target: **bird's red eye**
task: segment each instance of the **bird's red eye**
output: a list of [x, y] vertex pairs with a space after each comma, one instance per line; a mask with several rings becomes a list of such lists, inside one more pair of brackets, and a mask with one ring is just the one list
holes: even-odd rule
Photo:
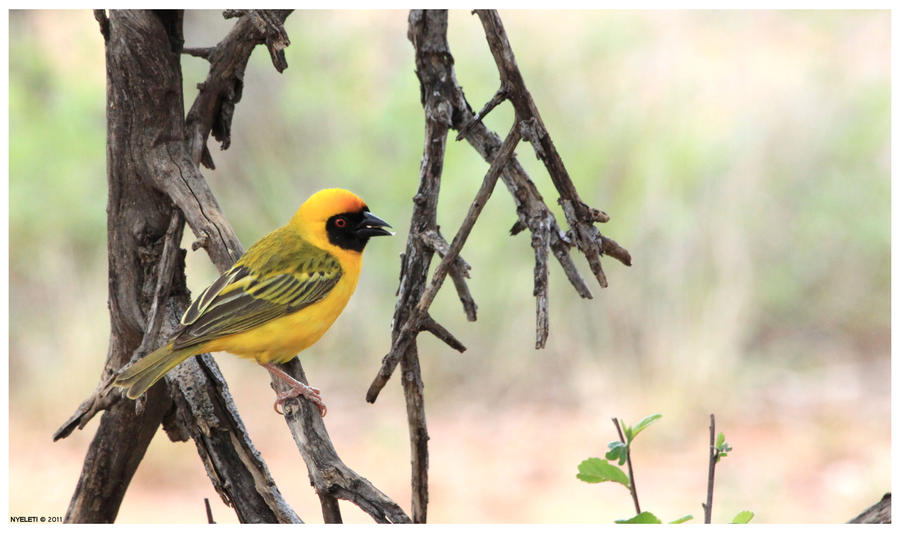
[[345, 228], [347, 225], [347, 220], [343, 217], [338, 217], [335, 221], [335, 226], [338, 228]]

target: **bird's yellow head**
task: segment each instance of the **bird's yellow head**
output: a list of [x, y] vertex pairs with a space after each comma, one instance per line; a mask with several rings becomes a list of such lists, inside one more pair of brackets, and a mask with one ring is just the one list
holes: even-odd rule
[[299, 231], [317, 245], [324, 248], [335, 246], [347, 251], [362, 252], [370, 237], [394, 234], [383, 228], [390, 226], [387, 222], [372, 214], [363, 200], [353, 193], [343, 189], [333, 188], [319, 191], [308, 198], [300, 207], [290, 221], [289, 225]]

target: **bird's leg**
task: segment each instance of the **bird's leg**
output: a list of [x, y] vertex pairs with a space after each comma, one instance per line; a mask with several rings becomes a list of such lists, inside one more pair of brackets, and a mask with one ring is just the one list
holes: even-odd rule
[[326, 415], [327, 409], [321, 397], [319, 389], [307, 385], [295, 379], [272, 363], [265, 364], [259, 363], [292, 388], [285, 392], [279, 393], [273, 407], [277, 413], [282, 414], [284, 413], [278, 409], [286, 400], [301, 396], [305, 397], [316, 405], [322, 417]]

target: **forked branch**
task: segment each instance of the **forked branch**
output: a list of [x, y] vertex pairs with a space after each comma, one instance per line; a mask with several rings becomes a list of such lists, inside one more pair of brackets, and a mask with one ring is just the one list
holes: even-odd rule
[[[392, 344], [367, 392], [366, 401], [374, 402], [400, 362], [403, 367], [403, 384], [407, 407], [412, 457], [413, 521], [424, 522], [428, 497], [427, 484], [427, 439], [416, 337], [422, 331], [429, 330], [454, 348], [462, 351], [464, 347], [429, 315], [429, 309], [448, 272], [453, 280], [469, 320], [475, 320], [475, 303], [465, 283], [470, 267], [458, 256], [498, 179], [503, 179], [515, 202], [518, 218], [511, 231], [514, 235], [527, 228], [532, 232], [531, 243], [535, 254], [536, 348], [544, 347], [549, 331], [548, 292], [548, 258], [551, 250], [579, 295], [591, 299], [590, 291], [574, 265], [569, 252], [574, 245], [585, 254], [602, 287], [606, 287], [606, 279], [599, 265], [599, 256], [604, 252], [630, 265], [630, 257], [625, 250], [599, 233], [592, 223], [608, 221], [608, 215], [583, 204], [570, 180], [522, 80], [498, 16], [492, 11], [478, 12], [485, 23], [485, 31], [500, 72], [501, 86], [476, 116], [456, 79], [447, 38], [447, 12], [443, 10], [410, 10], [408, 36], [414, 47], [425, 118], [425, 143], [406, 252], [402, 256], [400, 282], [392, 332]], [[457, 141], [464, 138], [491, 164], [459, 230], [449, 246], [436, 229], [436, 210], [448, 128], [458, 130]], [[563, 232], [527, 174], [515, 158], [514, 149], [521, 138], [529, 140], [540, 158], [544, 161], [561, 195], [560, 200], [572, 230]], [[506, 99], [514, 102], [516, 117], [504, 142], [484, 126], [482, 118]], [[429, 261], [436, 250], [442, 257], [428, 283]]]
[[[95, 13], [107, 43], [110, 207], [110, 275], [124, 277], [125, 281], [111, 279], [110, 310], [113, 323], [108, 360], [99, 387], [55, 435], [61, 439], [103, 409], [107, 411], [88, 453], [66, 520], [81, 522], [112, 521], [135, 468], [161, 422], [172, 440], [193, 439], [216, 490], [243, 522], [300, 522], [299, 518], [284, 501], [257, 449], [253, 446], [216, 364], [207, 354], [191, 358], [167, 375], [164, 386], [153, 387], [142, 402], [124, 402], [120, 393], [107, 387], [110, 376], [130, 359], [165, 342], [178, 326], [179, 318], [189, 302], [184, 279], [183, 253], [177, 247], [185, 220], [220, 272], [230, 267], [244, 250], [198, 168], [201, 162], [213, 167], [205, 144], [210, 131], [227, 149], [234, 106], [241, 98], [243, 71], [254, 46], [266, 43], [277, 69], [285, 68], [283, 49], [289, 41], [282, 24], [289, 11], [247, 11], [229, 13], [239, 17], [230, 34], [214, 48], [194, 53], [210, 60], [210, 72], [185, 121], [181, 98], [157, 98], [161, 91], [182, 95], [180, 59], [182, 13], [178, 11], [116, 11]], [[401, 522], [410, 520], [397, 505], [340, 461], [321, 422], [287, 420], [321, 500], [325, 521], [341, 521], [335, 498], [349, 499], [379, 521]], [[146, 242], [133, 246], [132, 227], [139, 227]], [[285, 370], [301, 378], [302, 368], [296, 358]], [[169, 230], [156, 238], [158, 220], [169, 221]], [[141, 294], [155, 294], [151, 302], [141, 298]], [[132, 279], [144, 280], [135, 290]], [[139, 206], [142, 210], [123, 210], [126, 206]], [[338, 472], [340, 479], [328, 478]]]

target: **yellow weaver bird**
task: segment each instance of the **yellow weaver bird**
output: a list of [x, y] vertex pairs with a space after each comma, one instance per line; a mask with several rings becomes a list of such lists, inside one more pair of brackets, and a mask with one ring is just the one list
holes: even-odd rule
[[127, 398], [137, 399], [170, 370], [189, 357], [202, 353], [224, 351], [255, 360], [289, 385], [292, 389], [277, 396], [275, 410], [287, 400], [302, 395], [316, 404], [324, 417], [326, 410], [318, 389], [299, 382], [273, 364], [287, 362], [318, 340], [329, 328], [344, 308], [356, 287], [361, 269], [362, 253], [370, 237], [394, 234], [385, 229], [389, 224], [371, 213], [361, 198], [344, 189], [325, 189], [314, 194], [302, 204], [288, 224], [270, 233], [251, 246], [235, 264], [195, 298], [181, 319], [181, 328], [168, 344], [148, 354], [117, 374], [114, 385], [126, 389]]

